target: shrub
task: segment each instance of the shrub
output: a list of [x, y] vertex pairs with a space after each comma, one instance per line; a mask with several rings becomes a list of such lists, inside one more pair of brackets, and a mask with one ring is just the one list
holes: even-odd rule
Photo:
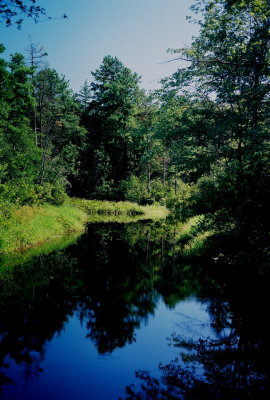
[[198, 212], [202, 212], [204, 213], [214, 211], [218, 202], [218, 195], [219, 189], [217, 179], [213, 174], [208, 176], [204, 176], [199, 179], [196, 184], [196, 189], [193, 194], [192, 199], [195, 204], [196, 202], [196, 208]]
[[166, 205], [170, 210], [177, 218], [185, 219], [195, 214], [195, 201], [193, 197], [196, 190], [196, 188], [193, 184], [189, 184], [182, 181], [182, 180], [178, 179], [176, 183], [176, 192], [170, 192], [166, 200]]
[[9, 201], [8, 201], [1, 199], [1, 194], [0, 196], [0, 225], [6, 221], [11, 217], [14, 212], [15, 206]]
[[60, 205], [64, 203], [64, 202], [67, 198], [67, 196], [63, 187], [58, 185], [57, 186], [53, 186], [51, 192], [51, 199], [50, 203], [54, 205]]
[[120, 189], [124, 196], [124, 199], [131, 202], [140, 203], [144, 200], [147, 194], [146, 186], [144, 182], [139, 178], [133, 175], [128, 179], [129, 180], [123, 181], [121, 183]]
[[66, 197], [65, 191], [63, 186], [59, 185], [53, 185], [49, 183], [45, 183], [42, 185], [38, 185], [21, 180], [20, 181], [16, 181], [11, 184], [4, 184], [0, 185], [0, 203], [10, 203], [16, 206], [33, 205], [38, 205], [42, 204], [47, 203], [54, 205], [61, 205], [65, 201]]

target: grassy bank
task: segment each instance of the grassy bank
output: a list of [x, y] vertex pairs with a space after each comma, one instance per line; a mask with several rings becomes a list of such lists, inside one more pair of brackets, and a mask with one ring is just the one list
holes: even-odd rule
[[77, 241], [81, 235], [81, 232], [75, 232], [64, 236], [54, 237], [53, 240], [48, 241], [39, 246], [29, 248], [22, 252], [17, 251], [10, 253], [1, 254], [0, 259], [0, 281], [3, 276], [3, 273], [6, 277], [6, 273], [13, 270], [14, 266], [27, 264], [32, 259], [35, 257], [43, 256], [51, 253], [55, 251], [59, 251], [77, 242]]
[[126, 217], [140, 216], [151, 219], [163, 218], [168, 215], [168, 211], [165, 207], [158, 205], [153, 205], [141, 206], [135, 203], [129, 202], [128, 201], [122, 202], [99, 201], [95, 200], [87, 200], [75, 198], [69, 198], [66, 203], [67, 205], [73, 206], [82, 210], [92, 217], [92, 215], [113, 216], [128, 216]]
[[68, 199], [63, 205], [59, 206], [44, 205], [42, 206], [24, 206], [14, 210], [10, 218], [0, 220], [0, 254], [9, 254], [14, 252], [36, 247], [47, 242], [51, 242], [74, 232], [83, 232], [87, 222], [117, 222], [128, 222], [135, 219], [153, 219], [165, 217], [168, 211], [163, 207], [157, 206], [148, 206], [144, 207], [139, 205], [127, 202], [121, 202], [117, 203], [102, 201], [95, 201], [76, 199]]
[[87, 221], [87, 215], [80, 209], [70, 206], [64, 205], [59, 207], [47, 205], [40, 207], [36, 207], [24, 206], [16, 209], [12, 217], [7, 220], [1, 225], [0, 245], [0, 253], [11, 253], [15, 251], [22, 251], [28, 248], [31, 248], [74, 232], [83, 231], [85, 224]]
[[188, 219], [184, 222], [180, 222], [176, 227], [175, 232], [175, 238], [177, 245], [177, 249], [180, 254], [184, 257], [198, 257], [202, 255], [207, 247], [208, 243], [208, 239], [216, 233], [213, 231], [205, 230], [200, 227], [203, 222], [205, 217], [204, 215], [198, 215]]

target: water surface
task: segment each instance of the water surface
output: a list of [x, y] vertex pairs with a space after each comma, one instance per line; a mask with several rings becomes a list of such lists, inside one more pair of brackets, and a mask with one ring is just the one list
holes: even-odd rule
[[[164, 370], [159, 370], [159, 363], [178, 369], [184, 387], [189, 377], [185, 371], [188, 364], [193, 365], [197, 379], [212, 385], [224, 379], [227, 392], [220, 385], [213, 390], [220, 397], [234, 398], [229, 388], [244, 388], [248, 399], [248, 379], [262, 399], [267, 392], [268, 367], [262, 354], [269, 354], [269, 341], [263, 331], [265, 319], [261, 318], [268, 296], [253, 285], [253, 293], [250, 292], [250, 281], [241, 277], [243, 287], [241, 291], [237, 288], [238, 274], [232, 279], [214, 272], [208, 259], [183, 259], [179, 246], [175, 240], [175, 230], [173, 226], [162, 223], [137, 222], [129, 224], [90, 224], [87, 233], [66, 248], [31, 257], [23, 257], [21, 265], [18, 261], [9, 268], [6, 259], [1, 269], [0, 320], [0, 371], [1, 399], [112, 399], [125, 398], [125, 387], [133, 382], [139, 391], [139, 380], [135, 378], [135, 370], [148, 370], [151, 376], [164, 377]], [[175, 389], [175, 383], [171, 382], [171, 394]], [[221, 352], [227, 348], [226, 356]], [[178, 356], [178, 362], [171, 363]], [[163, 380], [163, 390], [167, 390]]]

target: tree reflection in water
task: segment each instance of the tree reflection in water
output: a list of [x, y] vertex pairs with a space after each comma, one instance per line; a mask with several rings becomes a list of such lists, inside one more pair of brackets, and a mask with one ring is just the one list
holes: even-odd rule
[[129, 386], [126, 399], [227, 399], [266, 398], [270, 382], [268, 361], [270, 353], [267, 322], [270, 280], [268, 270], [259, 258], [244, 252], [244, 261], [240, 262], [238, 243], [233, 237], [231, 246], [224, 238], [213, 242], [210, 251], [202, 257], [183, 258], [176, 239], [174, 226], [160, 223], [137, 223], [128, 225], [106, 224], [92, 224], [76, 244], [65, 249], [36, 257], [12, 268], [2, 267], [0, 277], [0, 386], [11, 383], [9, 367], [13, 362], [24, 368], [25, 379], [36, 379], [42, 371], [42, 365], [46, 352], [46, 345], [56, 333], [60, 333], [69, 317], [76, 313], [86, 326], [88, 338], [93, 341], [100, 354], [109, 354], [135, 340], [135, 330], [154, 312], [158, 299], [162, 297], [166, 305], [172, 308], [181, 300], [195, 294], [201, 301], [206, 303], [217, 338], [197, 341], [176, 337], [172, 338], [171, 345], [179, 347], [180, 357], [167, 365], [160, 366], [160, 377], [154, 379], [145, 371], [136, 373], [143, 383], [142, 389]]
[[[179, 357], [164, 365], [160, 364], [159, 369], [160, 375], [156, 377], [152, 376], [148, 371], [136, 371], [137, 385], [129, 385], [126, 389], [126, 400], [175, 399], [191, 400], [212, 399], [232, 400], [247, 399], [268, 399], [270, 394], [270, 348], [268, 316], [269, 303], [270, 275], [268, 260], [269, 254], [269, 243], [265, 247], [262, 241], [258, 241], [259, 237], [247, 240], [247, 235], [242, 232], [237, 236], [228, 237], [223, 235], [212, 241], [211, 254], [203, 268], [208, 278], [208, 283], [212, 280], [212, 286], [202, 284], [199, 293], [207, 304], [213, 327], [217, 335], [217, 339], [200, 339], [193, 341], [187, 338], [175, 335], [171, 338], [169, 344], [179, 348]], [[203, 272], [199, 267], [199, 272], [201, 283], [206, 278]]]
[[89, 339], [94, 342], [100, 354], [106, 354], [135, 340], [135, 330], [154, 312], [159, 295], [157, 289], [162, 267], [161, 255], [164, 250], [160, 245], [166, 228], [159, 224], [139, 223], [127, 225], [109, 224], [97, 224], [89, 225], [88, 232], [82, 236], [76, 245], [28, 260], [9, 268], [8, 264], [15, 264], [12, 259], [3, 261], [0, 273], [0, 348], [1, 384], [9, 383], [9, 365], [14, 362], [24, 368], [24, 374], [27, 379], [36, 378], [42, 371], [42, 362], [45, 356], [46, 346], [56, 333], [60, 333], [69, 317], [75, 313], [87, 326]]
[[196, 342], [188, 342], [175, 338], [175, 345], [188, 351], [181, 354], [181, 361], [175, 360], [166, 365], [160, 365], [161, 378], [154, 378], [146, 371], [137, 371], [135, 376], [142, 381], [141, 390], [136, 390], [132, 385], [127, 388], [127, 399], [190, 399], [194, 400], [209, 399], [264, 399], [269, 398], [268, 383], [269, 382], [264, 372], [258, 368], [258, 362], [257, 358], [258, 354], [254, 354], [254, 349], [243, 349], [239, 343], [240, 339], [232, 336], [216, 340], [203, 340], [201, 339]]

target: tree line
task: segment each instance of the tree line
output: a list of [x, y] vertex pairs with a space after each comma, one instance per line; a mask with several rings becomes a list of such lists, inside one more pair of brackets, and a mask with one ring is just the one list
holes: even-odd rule
[[270, 6], [267, 0], [201, 0], [193, 6], [194, 13], [200, 15], [200, 32], [188, 48], [169, 50], [173, 58], [184, 61], [185, 65], [163, 81], [161, 89], [147, 94], [140, 86], [140, 77], [114, 56], [105, 56], [99, 68], [92, 75], [90, 82], [85, 81], [79, 93], [72, 92], [66, 79], [51, 68], [39, 64], [45, 55], [41, 47], [31, 46], [28, 63], [21, 54], [14, 54], [8, 62], [1, 59], [0, 66], [0, 196], [14, 198], [23, 203], [42, 201], [62, 202], [65, 192], [72, 196], [100, 199], [135, 201], [142, 204], [157, 202], [166, 204], [180, 214], [195, 212], [227, 213], [251, 215], [255, 223], [264, 215], [269, 199], [269, 76]]

